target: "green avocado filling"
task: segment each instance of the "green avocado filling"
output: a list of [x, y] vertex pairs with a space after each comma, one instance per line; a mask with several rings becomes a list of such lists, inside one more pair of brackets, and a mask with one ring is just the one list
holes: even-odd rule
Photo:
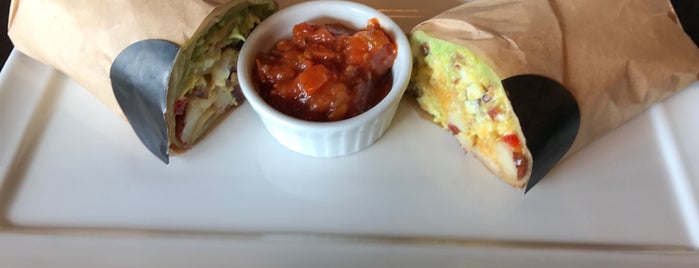
[[[506, 98], [500, 80], [492, 69], [478, 58], [473, 52], [464, 47], [439, 39], [434, 38], [421, 31], [417, 31], [411, 34], [410, 40], [415, 60], [414, 75], [411, 80], [411, 87], [418, 96], [418, 101], [425, 110], [434, 116], [434, 121], [448, 129], [452, 123], [451, 128], [457, 127], [459, 132], [466, 131], [470, 135], [476, 135], [476, 132], [495, 135], [506, 130], [491, 129], [487, 130], [475, 128], [471, 125], [483, 127], [511, 126], [510, 122], [493, 125], [488, 116], [477, 116], [488, 114], [493, 105], [502, 106]], [[467, 118], [450, 118], [450, 113], [464, 116]], [[508, 107], [496, 107], [501, 110], [507, 110]], [[485, 120], [489, 122], [473, 122]]]

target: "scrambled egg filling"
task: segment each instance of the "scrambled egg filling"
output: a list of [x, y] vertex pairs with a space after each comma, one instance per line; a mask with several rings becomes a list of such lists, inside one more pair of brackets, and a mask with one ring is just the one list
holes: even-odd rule
[[490, 169], [504, 172], [507, 177], [522, 179], [522, 171], [517, 162], [518, 152], [521, 156], [524, 149], [511, 143], [504, 141], [503, 137], [510, 135], [525, 144], [518, 120], [509, 102], [500, 80], [492, 69], [478, 59], [470, 50], [430, 36], [420, 30], [411, 34], [411, 40], [415, 62], [415, 70], [411, 88], [417, 93], [420, 106], [434, 117], [434, 121], [443, 128], [451, 131], [456, 137], [466, 151], [472, 152], [481, 158], [488, 158], [484, 162]]

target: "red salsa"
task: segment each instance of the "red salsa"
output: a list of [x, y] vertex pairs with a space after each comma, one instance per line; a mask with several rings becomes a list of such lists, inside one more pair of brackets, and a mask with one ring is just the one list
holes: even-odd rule
[[271, 51], [257, 55], [256, 61], [255, 76], [258, 90], [265, 101], [278, 110], [288, 115], [305, 120], [322, 122], [342, 120], [361, 114], [376, 105], [387, 95], [392, 85], [391, 69], [396, 56], [396, 46], [392, 40], [382, 29], [376, 19], [370, 19], [364, 29], [354, 30], [340, 24], [315, 24], [304, 22], [294, 26], [292, 38], [279, 41]]

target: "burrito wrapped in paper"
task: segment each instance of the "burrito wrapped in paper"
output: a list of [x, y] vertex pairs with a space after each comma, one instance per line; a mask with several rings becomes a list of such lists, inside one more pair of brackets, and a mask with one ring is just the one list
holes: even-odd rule
[[557, 162], [659, 101], [684, 88], [699, 78], [699, 50], [683, 31], [670, 4], [664, 0], [624, 1], [590, 0], [474, 0], [454, 8], [416, 26], [411, 32], [411, 44], [416, 58], [412, 86], [421, 108], [434, 116], [434, 121], [454, 134], [464, 149], [472, 153], [495, 174], [515, 187], [528, 189], [541, 179]]
[[[122, 0], [116, 1], [94, 0], [12, 0], [8, 34], [18, 50], [65, 73], [91, 92], [107, 105], [128, 119], [136, 132], [144, 143], [156, 139], [161, 148], [148, 148], [167, 163], [170, 150], [179, 151], [189, 149], [232, 108], [241, 102], [235, 67], [239, 50], [248, 33], [260, 22], [277, 10], [277, 4], [272, 0], [148, 0]], [[128, 84], [142, 91], [119, 98], [110, 75], [114, 62], [127, 47], [144, 40], [164, 40], [173, 44], [176, 54], [167, 68], [168, 79], [162, 89], [142, 88], [144, 83]], [[131, 68], [135, 70], [148, 69], [150, 62], [132, 60], [127, 57], [125, 63], [115, 69]], [[141, 112], [154, 109], [157, 114], [152, 121]], [[167, 91], [153, 94], [143, 93], [148, 90]], [[167, 132], [151, 129], [161, 125]], [[146, 77], [138, 79], [153, 80], [159, 77]], [[158, 137], [147, 133], [163, 133]], [[137, 100], [134, 96], [146, 96]], [[157, 55], [163, 51], [153, 51]]]

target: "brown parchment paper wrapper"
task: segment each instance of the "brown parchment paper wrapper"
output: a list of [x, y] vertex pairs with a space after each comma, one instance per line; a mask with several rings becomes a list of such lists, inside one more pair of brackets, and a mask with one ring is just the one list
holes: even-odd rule
[[124, 117], [112, 91], [109, 73], [112, 62], [122, 50], [134, 42], [147, 39], [162, 39], [183, 46], [211, 13], [222, 13], [225, 9], [243, 1], [217, 0], [120, 0], [116, 1], [100, 0], [12, 0], [8, 25], [8, 34], [17, 50], [63, 72], [88, 90], [104, 103]]
[[[95, 0], [12, 0], [8, 26], [9, 36], [18, 50], [61, 71], [76, 81], [129, 122], [144, 145], [167, 164], [170, 152], [178, 153], [190, 148], [226, 116], [223, 112], [197, 119], [188, 124], [200, 128], [183, 141], [175, 137], [177, 128], [175, 121], [175, 98], [188, 92], [185, 83], [196, 78], [197, 72], [210, 71], [214, 67], [202, 67], [205, 60], [217, 60], [216, 65], [228, 59], [216, 59], [216, 51], [232, 50], [239, 35], [247, 34], [257, 21], [264, 19], [279, 8], [274, 0], [121, 0], [117, 1]], [[243, 96], [235, 96], [236, 80], [226, 78], [233, 96], [231, 107], [238, 104]], [[225, 101], [230, 101], [224, 93], [215, 93]], [[218, 88], [216, 92], [224, 92], [227, 88]], [[201, 118], [207, 119], [200, 127]]]
[[564, 85], [576, 99], [580, 108], [580, 129], [568, 155], [643, 111], [649, 106], [684, 88], [699, 78], [699, 50], [681, 28], [669, 2], [662, 0], [619, 1], [597, 0], [474, 0], [466, 3], [443, 13], [416, 26], [413, 31], [421, 30], [433, 37], [466, 47], [492, 68], [501, 79], [523, 74], [536, 74], [550, 78]]

